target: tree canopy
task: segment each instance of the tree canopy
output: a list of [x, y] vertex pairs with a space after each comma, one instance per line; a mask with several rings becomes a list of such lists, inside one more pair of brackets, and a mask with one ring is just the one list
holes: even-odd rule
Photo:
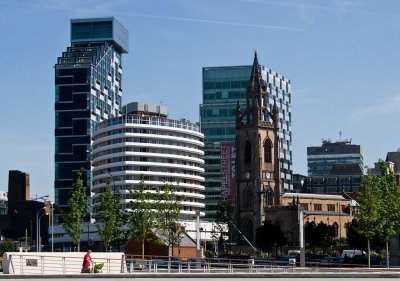
[[[160, 215], [161, 228], [167, 235], [167, 240], [169, 247], [173, 246], [180, 242], [183, 231], [183, 229], [177, 221], [178, 221], [180, 215], [181, 205], [183, 198], [177, 195], [177, 190], [176, 186], [172, 185], [171, 183], [165, 182], [163, 188], [159, 192], [159, 197], [158, 212]], [[164, 214], [164, 218], [162, 217]]]
[[107, 251], [112, 244], [112, 243], [117, 241], [119, 237], [120, 229], [122, 225], [122, 216], [120, 210], [120, 206], [119, 202], [120, 194], [118, 190], [111, 191], [111, 187], [110, 184], [112, 180], [111, 177], [106, 180], [107, 185], [106, 190], [99, 195], [98, 202], [94, 209], [94, 214], [96, 221], [96, 225], [97, 231]]
[[313, 221], [306, 223], [305, 228], [305, 241], [313, 248], [313, 252], [315, 252], [315, 247], [320, 247], [325, 253], [327, 247], [331, 246], [335, 244], [336, 233], [334, 225], [329, 225], [321, 221], [317, 224]]
[[[168, 244], [171, 245], [179, 241], [182, 231], [177, 222], [180, 214], [181, 207], [180, 202], [183, 199], [177, 196], [176, 187], [169, 183], [164, 183], [164, 187], [160, 187], [156, 190], [147, 187], [144, 180], [144, 176], [142, 174], [138, 187], [135, 189], [131, 189], [132, 199], [129, 204], [129, 209], [125, 216], [127, 216], [128, 230], [132, 238], [141, 242], [142, 248], [142, 258], [144, 258], [144, 245], [146, 240], [153, 236], [155, 229], [161, 230], [167, 233]], [[158, 237], [155, 242], [160, 242]]]
[[78, 251], [80, 248], [80, 239], [83, 232], [82, 222], [87, 213], [88, 206], [87, 202], [87, 198], [85, 193], [85, 189], [83, 186], [82, 173], [83, 175], [83, 168], [81, 168], [73, 184], [73, 188], [68, 199], [69, 213], [62, 213], [62, 225], [67, 234], [71, 237], [75, 245], [77, 245]]
[[266, 220], [262, 226], [256, 229], [256, 242], [255, 240], [256, 247], [264, 251], [271, 252], [274, 247], [279, 247], [283, 246], [287, 244], [287, 239], [284, 234], [281, 228], [280, 224], [276, 223], [274, 225], [271, 220]]
[[368, 265], [370, 265], [370, 241], [375, 236], [379, 236], [382, 240], [386, 242], [386, 247], [387, 265], [389, 265], [389, 254], [388, 250], [389, 239], [395, 234], [399, 233], [400, 229], [400, 192], [399, 188], [396, 184], [396, 179], [393, 171], [389, 169], [384, 161], [379, 160], [380, 175], [376, 176], [369, 174], [363, 176], [360, 187], [360, 191], [357, 197], [358, 206], [356, 210], [355, 217], [357, 221], [356, 231], [365, 236], [367, 240], [368, 258]]

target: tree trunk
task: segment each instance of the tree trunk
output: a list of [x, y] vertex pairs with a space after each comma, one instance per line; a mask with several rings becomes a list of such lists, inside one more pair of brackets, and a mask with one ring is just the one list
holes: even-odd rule
[[390, 268], [389, 259], [390, 261], [389, 256], [389, 240], [387, 240], [386, 243], [386, 266], [388, 270]]
[[368, 259], [368, 268], [370, 268], [370, 240], [368, 237], [367, 242]]
[[141, 240], [142, 248], [142, 259], [144, 259], [144, 254], [145, 246], [144, 248], [145, 243], [145, 239], [143, 239]]

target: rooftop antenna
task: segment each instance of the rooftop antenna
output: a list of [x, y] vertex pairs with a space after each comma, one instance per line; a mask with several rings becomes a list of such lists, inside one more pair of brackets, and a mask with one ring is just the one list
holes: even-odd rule
[[341, 143], [342, 132], [343, 131], [339, 131], [340, 141]]

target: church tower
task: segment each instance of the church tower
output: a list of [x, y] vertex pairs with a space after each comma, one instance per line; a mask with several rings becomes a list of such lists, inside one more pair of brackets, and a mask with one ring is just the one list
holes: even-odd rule
[[238, 102], [236, 110], [236, 118], [237, 176], [237, 196], [236, 213], [237, 219], [243, 234], [251, 241], [255, 240], [255, 229], [260, 226], [265, 219], [265, 208], [268, 206], [276, 206], [280, 205], [281, 185], [281, 181], [279, 157], [279, 114], [277, 105], [274, 104], [272, 112], [269, 112], [267, 105], [268, 101], [265, 81], [262, 79], [261, 68], [258, 62], [257, 53], [255, 53], [250, 79], [247, 87], [246, 98], [246, 108], [242, 109]]

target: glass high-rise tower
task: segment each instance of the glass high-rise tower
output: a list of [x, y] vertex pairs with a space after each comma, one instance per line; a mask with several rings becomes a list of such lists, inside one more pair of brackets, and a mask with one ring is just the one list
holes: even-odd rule
[[89, 196], [91, 188], [91, 139], [96, 123], [111, 117], [120, 116], [122, 92], [121, 86], [122, 76], [122, 54], [128, 52], [128, 30], [124, 27], [114, 18], [97, 18], [93, 19], [71, 19], [71, 46], [59, 57], [55, 66], [55, 198], [55, 203], [59, 210], [67, 207], [67, 202], [77, 171], [83, 168], [83, 182]]
[[[200, 105], [200, 110], [201, 130], [204, 135], [205, 185], [205, 193], [206, 217], [212, 219], [215, 215], [218, 208], [218, 204], [221, 200], [221, 172], [220, 149], [222, 143], [235, 143], [236, 133], [236, 121], [235, 112], [238, 101], [243, 109], [246, 104], [246, 90], [252, 69], [252, 65], [245, 66], [207, 67], [203, 68], [203, 104]], [[268, 109], [271, 113], [275, 101], [279, 110], [279, 124], [280, 154], [282, 187], [287, 190], [292, 189], [292, 139], [291, 116], [291, 85], [290, 80], [266, 67], [261, 65], [262, 77], [266, 83], [266, 92], [268, 103]]]

